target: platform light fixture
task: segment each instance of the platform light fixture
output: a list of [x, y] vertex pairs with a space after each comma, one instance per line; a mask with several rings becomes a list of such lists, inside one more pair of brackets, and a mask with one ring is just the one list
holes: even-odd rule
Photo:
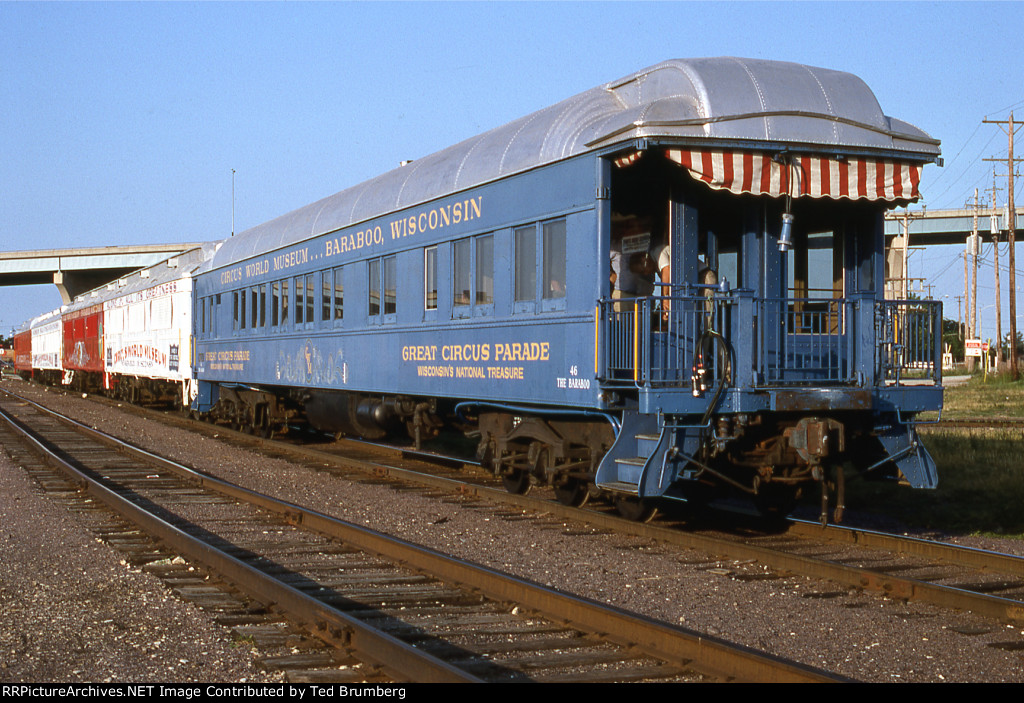
[[785, 253], [792, 247], [792, 229], [794, 217], [789, 211], [782, 214], [782, 226], [780, 236], [778, 242], [778, 248], [780, 252]]
[[792, 247], [792, 232], [794, 217], [791, 211], [792, 193], [792, 179], [793, 171], [791, 159], [787, 152], [783, 152], [776, 155], [773, 160], [782, 165], [786, 170], [786, 191], [785, 210], [782, 216], [782, 225], [778, 242], [778, 248], [781, 253], [787, 253]]

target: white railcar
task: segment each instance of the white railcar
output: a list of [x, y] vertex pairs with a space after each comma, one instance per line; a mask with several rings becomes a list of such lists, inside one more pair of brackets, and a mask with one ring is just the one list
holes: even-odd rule
[[113, 293], [104, 301], [106, 389], [112, 394], [133, 402], [152, 403], [168, 403], [183, 407], [187, 406], [194, 395], [190, 362], [191, 348], [192, 273], [213, 254], [214, 245], [204, 245], [122, 278], [107, 286]]
[[53, 383], [58, 382], [62, 373], [62, 308], [56, 310], [43, 314], [33, 319], [30, 324], [31, 332], [32, 367], [34, 376], [46, 382]]

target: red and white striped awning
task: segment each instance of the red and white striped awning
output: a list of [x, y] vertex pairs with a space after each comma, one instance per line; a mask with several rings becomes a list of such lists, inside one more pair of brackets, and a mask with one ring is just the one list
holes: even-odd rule
[[[747, 193], [777, 197], [788, 195], [793, 197], [808, 196], [814, 198], [839, 198], [893, 201], [912, 201], [920, 198], [919, 187], [922, 164], [850, 156], [842, 160], [812, 155], [785, 154], [785, 162], [775, 160], [770, 153], [742, 151], [669, 149], [667, 153], [668, 158], [686, 168], [693, 177], [716, 189], [726, 189], [737, 194]], [[632, 163], [636, 157], [627, 156], [619, 160], [620, 166]]]

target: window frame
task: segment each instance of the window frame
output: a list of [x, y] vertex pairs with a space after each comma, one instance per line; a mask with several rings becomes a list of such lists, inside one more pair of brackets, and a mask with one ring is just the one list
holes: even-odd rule
[[[566, 310], [568, 281], [568, 217], [562, 216], [513, 227], [512, 235], [513, 313], [518, 314]], [[563, 285], [560, 294], [551, 295], [551, 288], [545, 284], [545, 280], [556, 280], [552, 275], [551, 265], [559, 266], [561, 270], [559, 282]], [[552, 234], [559, 230], [557, 246], [552, 247]], [[530, 237], [530, 242], [521, 244], [521, 238]]]
[[438, 266], [439, 249], [438, 244], [423, 248], [424, 280], [423, 310], [427, 315], [436, 315], [439, 301]]
[[[397, 319], [398, 286], [397, 273], [397, 253], [384, 256], [376, 257], [366, 260], [367, 282], [366, 290], [367, 300], [367, 318], [370, 324], [388, 324], [395, 323]], [[389, 297], [387, 286], [391, 278], [392, 292]], [[377, 295], [375, 303], [373, 295]]]
[[[481, 316], [493, 315], [495, 302], [495, 247], [496, 239], [494, 231], [461, 238], [452, 242], [451, 250], [452, 310], [452, 319], [464, 319]], [[486, 274], [490, 275], [489, 290], [485, 288]], [[487, 293], [489, 297], [480, 303], [481, 293]], [[458, 303], [464, 292], [468, 296], [465, 302]], [[483, 251], [489, 255], [489, 262], [481, 258]], [[465, 257], [465, 261], [461, 261], [460, 257]], [[486, 241], [489, 245], [481, 246]], [[459, 277], [465, 279], [460, 283]]]

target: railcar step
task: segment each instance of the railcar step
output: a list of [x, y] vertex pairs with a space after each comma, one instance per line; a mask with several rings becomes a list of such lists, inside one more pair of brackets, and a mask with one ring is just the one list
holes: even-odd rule
[[608, 483], [601, 485], [604, 489], [617, 492], [626, 493], [632, 495], [638, 495], [638, 484], [618, 481]]

